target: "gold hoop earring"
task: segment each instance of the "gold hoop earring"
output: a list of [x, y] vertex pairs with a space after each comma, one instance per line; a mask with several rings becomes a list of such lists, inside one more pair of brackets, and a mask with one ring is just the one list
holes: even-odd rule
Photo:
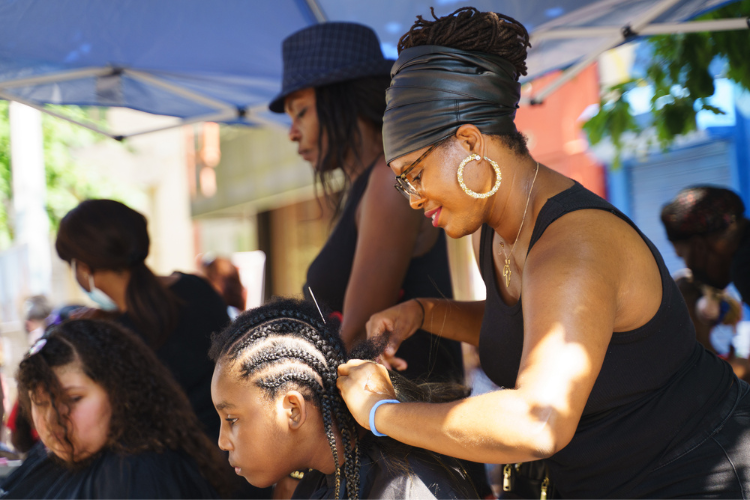
[[462, 161], [458, 168], [457, 175], [458, 182], [465, 193], [470, 196], [476, 199], [482, 199], [494, 195], [499, 189], [501, 182], [501, 173], [498, 164], [494, 161], [485, 156], [484, 159], [492, 165], [496, 175], [496, 181], [492, 189], [485, 193], [477, 193], [468, 188], [465, 184], [463, 178], [463, 171], [466, 164], [471, 161], [482, 159], [478, 154], [471, 154]]

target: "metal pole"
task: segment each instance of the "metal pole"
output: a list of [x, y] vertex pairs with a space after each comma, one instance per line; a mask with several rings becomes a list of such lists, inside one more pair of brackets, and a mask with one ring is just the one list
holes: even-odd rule
[[123, 69], [122, 73], [130, 77], [171, 92], [181, 97], [218, 110], [231, 110], [236, 113], [236, 107], [219, 100], [203, 95], [180, 86], [163, 80], [148, 73], [137, 70], [129, 69]]
[[201, 115], [188, 119], [182, 120], [174, 124], [136, 132], [129, 134], [125, 134], [113, 137], [117, 140], [121, 140], [128, 138], [151, 133], [167, 130], [185, 125], [201, 122], [218, 122], [231, 120], [237, 118], [239, 114], [236, 109], [226, 110], [215, 113]]
[[[696, 32], [748, 29], [750, 21], [746, 18], [699, 21], [680, 23], [662, 23], [649, 25], [634, 34], [646, 36], [651, 35]], [[546, 31], [537, 35], [532, 35], [532, 44], [548, 40], [571, 39], [590, 37], [595, 38], [622, 34], [622, 27], [593, 27], [591, 28], [566, 29]]]
[[312, 14], [315, 18], [318, 23], [324, 23], [328, 20], [326, 15], [322, 8], [319, 4], [317, 0], [305, 0], [306, 3]]
[[598, 58], [601, 54], [615, 47], [627, 39], [627, 31], [631, 32], [638, 33], [653, 20], [680, 1], [681, 0], [663, 0], [649, 10], [630, 25], [623, 27], [623, 32], [617, 36], [611, 37], [598, 46], [583, 59], [563, 72], [557, 79], [530, 99], [530, 104], [540, 104], [550, 95], [566, 83], [571, 80]]
[[670, 23], [654, 24], [644, 27], [637, 35], [652, 35], [682, 33], [728, 31], [733, 30], [750, 29], [750, 18], [739, 18], [737, 19], [709, 20], [705, 21], [698, 21], [686, 23]]
[[93, 67], [82, 69], [52, 73], [38, 76], [6, 81], [0, 81], [0, 89], [7, 89], [17, 87], [43, 84], [74, 80], [91, 77], [107, 76], [112, 74], [113, 70], [111, 67]]
[[255, 122], [261, 125], [268, 126], [275, 129], [283, 131], [287, 131], [287, 126], [280, 122], [272, 120], [256, 114], [256, 111], [267, 110], [267, 104], [263, 104], [245, 108], [244, 114], [245, 116], [245, 120], [249, 122]]
[[0, 98], [20, 103], [38, 110], [52, 116], [62, 119], [98, 133], [114, 139], [116, 136], [94, 125], [81, 122], [46, 108], [44, 106], [8, 93], [0, 90]]

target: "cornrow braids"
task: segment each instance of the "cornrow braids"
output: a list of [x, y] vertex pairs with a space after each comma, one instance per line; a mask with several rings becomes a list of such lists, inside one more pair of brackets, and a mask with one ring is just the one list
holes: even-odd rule
[[511, 62], [516, 68], [516, 79], [527, 74], [526, 58], [527, 48], [531, 47], [527, 30], [523, 25], [511, 17], [492, 12], [481, 12], [473, 7], [463, 7], [446, 16], [438, 18], [431, 6], [431, 14], [435, 20], [426, 20], [420, 14], [409, 31], [400, 38], [398, 45], [398, 53], [408, 48], [425, 45], [436, 45], [455, 48], [462, 50], [483, 52], [499, 56]]
[[325, 431], [334, 460], [336, 471], [335, 497], [339, 498], [341, 479], [341, 462], [336, 445], [336, 439], [333, 431], [335, 423], [340, 431], [344, 452], [344, 472], [347, 497], [352, 499], [359, 498], [360, 480], [360, 446], [356, 424], [339, 393], [336, 384], [338, 366], [349, 360], [345, 348], [338, 334], [338, 323], [333, 320], [324, 323], [314, 305], [303, 301], [283, 300], [272, 303], [239, 316], [235, 322], [222, 332], [214, 335], [209, 355], [216, 362], [226, 360], [239, 365], [241, 378], [248, 380], [255, 376], [253, 383], [263, 390], [268, 398], [273, 398], [286, 387], [293, 385], [301, 388], [321, 411]]

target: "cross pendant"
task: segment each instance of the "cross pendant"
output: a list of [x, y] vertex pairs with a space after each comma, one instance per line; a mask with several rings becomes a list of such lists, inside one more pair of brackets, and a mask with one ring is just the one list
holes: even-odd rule
[[506, 259], [506, 262], [503, 269], [503, 276], [505, 279], [506, 288], [508, 288], [510, 283], [511, 275], [510, 263], [510, 259]]

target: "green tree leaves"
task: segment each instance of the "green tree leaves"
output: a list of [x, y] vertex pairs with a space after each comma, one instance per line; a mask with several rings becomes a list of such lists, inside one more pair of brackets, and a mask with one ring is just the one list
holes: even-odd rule
[[[650, 104], [651, 120], [649, 125], [654, 127], [659, 144], [664, 150], [674, 142], [676, 137], [696, 130], [696, 113], [701, 110], [707, 110], [716, 114], [724, 114], [724, 111], [705, 102], [715, 93], [714, 78], [709, 68], [714, 59], [720, 58], [726, 62], [725, 76], [746, 89], [750, 88], [750, 30], [733, 31], [655, 36], [646, 40], [652, 50], [652, 59], [643, 78], [618, 85], [606, 90], [600, 104], [599, 112], [583, 125], [593, 146], [605, 138], [611, 138], [616, 154], [613, 167], [618, 168], [623, 147], [622, 137], [625, 132], [642, 133], [643, 127], [638, 126], [625, 97], [635, 86], [650, 85], [654, 91]], [[742, 0], [701, 16], [701, 20], [747, 17], [750, 13], [750, 0]]]
[[[89, 130], [64, 120], [43, 113], [42, 124], [47, 194], [46, 206], [52, 230], [56, 232], [61, 218], [81, 201], [89, 198], [106, 197], [121, 199], [127, 194], [124, 188], [76, 164], [73, 153], [76, 149], [87, 147], [105, 138]], [[12, 191], [10, 141], [9, 102], [0, 100], [0, 250], [7, 248], [13, 242], [14, 232], [12, 214]], [[57, 112], [82, 121], [95, 121], [99, 126], [105, 127], [104, 118], [98, 118], [87, 109], [74, 106], [50, 106]]]

